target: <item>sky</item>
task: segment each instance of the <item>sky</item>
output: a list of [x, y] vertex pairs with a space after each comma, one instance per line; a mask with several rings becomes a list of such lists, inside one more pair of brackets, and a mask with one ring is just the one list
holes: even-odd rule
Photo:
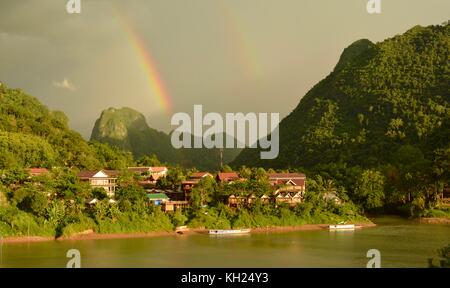
[[202, 104], [204, 113], [211, 112], [225, 113], [254, 112], [280, 113], [281, 118], [287, 116], [297, 105], [304, 94], [333, 70], [343, 49], [355, 41], [364, 38], [377, 42], [401, 34], [416, 25], [425, 26], [439, 24], [450, 19], [450, 0], [382, 0], [382, 14], [369, 14], [366, 9], [367, 0], [106, 0], [81, 0], [81, 14], [69, 14], [66, 10], [66, 0], [0, 0], [0, 81], [12, 88], [20, 88], [38, 99], [51, 109], [65, 112], [70, 120], [70, 126], [88, 139], [95, 122], [102, 110], [112, 107], [130, 107], [143, 113], [151, 127], [167, 132], [176, 127], [170, 127], [170, 119], [175, 112], [192, 113], [194, 104]]

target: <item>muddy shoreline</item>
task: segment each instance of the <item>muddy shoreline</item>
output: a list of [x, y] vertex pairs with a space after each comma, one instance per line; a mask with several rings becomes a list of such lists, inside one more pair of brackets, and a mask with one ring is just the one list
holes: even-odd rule
[[[143, 233], [124, 233], [104, 234], [96, 233], [92, 231], [86, 231], [67, 237], [61, 237], [57, 238], [53, 237], [29, 236], [22, 236], [6, 237], [1, 241], [4, 243], [21, 243], [38, 242], [61, 241], [95, 240], [108, 239], [118, 239], [141, 238], [164, 237], [170, 236], [174, 237], [186, 235], [199, 234], [207, 234], [210, 229], [193, 228], [180, 234], [174, 231], [159, 231]], [[293, 226], [281, 226], [261, 228], [252, 228], [250, 233], [277, 233], [299, 231], [306, 231], [327, 229], [329, 224], [303, 224], [305, 225]], [[376, 224], [370, 223], [355, 223], [356, 226], [361, 226], [361, 228], [372, 227], [376, 226]]]

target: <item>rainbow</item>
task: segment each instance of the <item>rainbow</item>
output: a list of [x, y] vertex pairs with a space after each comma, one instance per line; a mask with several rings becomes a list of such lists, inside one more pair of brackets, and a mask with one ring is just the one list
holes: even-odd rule
[[247, 78], [258, 78], [262, 73], [261, 66], [257, 58], [258, 52], [251, 44], [249, 40], [250, 40], [247, 34], [244, 30], [245, 26], [235, 11], [233, 11], [228, 2], [220, 0], [218, 2], [219, 8], [224, 18], [226, 24], [226, 28], [228, 33], [232, 39], [231, 43], [232, 43], [236, 52], [238, 61], [245, 74]]
[[158, 105], [164, 110], [167, 115], [171, 115], [173, 110], [173, 105], [172, 100], [165, 86], [151, 53], [145, 44], [145, 43], [140, 34], [138, 34], [131, 23], [126, 16], [117, 11], [116, 15], [134, 50], [140, 65], [146, 76], [150, 88], [157, 101]]

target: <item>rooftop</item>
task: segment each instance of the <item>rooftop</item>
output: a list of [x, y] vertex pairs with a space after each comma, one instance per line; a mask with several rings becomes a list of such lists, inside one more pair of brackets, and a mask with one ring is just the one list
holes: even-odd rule
[[275, 180], [280, 179], [290, 180], [291, 179], [304, 179], [306, 178], [305, 174], [301, 173], [270, 173], [266, 175], [271, 179]]
[[148, 199], [151, 200], [167, 200], [169, 199], [166, 194], [162, 193], [156, 193], [152, 194], [147, 194]]

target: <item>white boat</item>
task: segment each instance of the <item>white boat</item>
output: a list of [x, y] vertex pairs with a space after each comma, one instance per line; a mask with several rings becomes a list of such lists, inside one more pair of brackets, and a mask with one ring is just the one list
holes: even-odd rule
[[355, 229], [355, 225], [351, 224], [339, 224], [335, 225], [329, 225], [329, 229], [332, 230], [351, 230]]
[[251, 229], [231, 229], [229, 230], [209, 230], [209, 234], [212, 235], [224, 235], [241, 234], [245, 234], [250, 233]]

